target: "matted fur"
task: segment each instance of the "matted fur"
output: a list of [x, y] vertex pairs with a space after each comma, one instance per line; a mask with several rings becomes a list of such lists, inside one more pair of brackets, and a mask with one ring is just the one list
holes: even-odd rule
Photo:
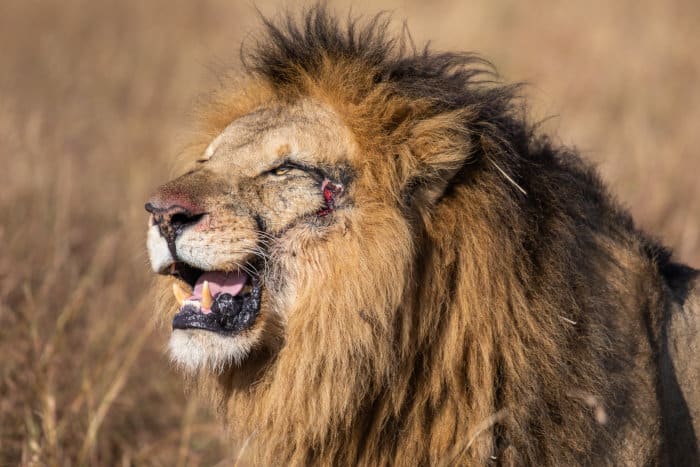
[[[201, 109], [202, 133], [190, 148], [195, 157], [232, 121], [260, 107], [312, 101], [333, 110], [352, 134], [356, 145], [347, 158], [355, 171], [352, 209], [324, 233], [323, 241], [310, 237], [299, 255], [311, 259], [284, 265], [297, 287], [283, 323], [269, 331], [277, 334], [241, 363], [219, 374], [201, 371], [196, 390], [210, 389], [234, 438], [247, 443], [243, 458], [256, 464], [479, 465], [487, 463], [531, 465], [627, 464], [697, 462], [697, 442], [690, 416], [697, 406], [697, 393], [690, 396], [676, 380], [662, 344], [671, 311], [698, 315], [684, 302], [698, 296], [694, 270], [673, 264], [665, 250], [636, 230], [630, 217], [612, 201], [594, 171], [570, 150], [554, 146], [526, 123], [514, 86], [495, 85], [486, 63], [472, 55], [415, 50], [385, 36], [387, 22], [381, 18], [341, 25], [322, 8], [313, 8], [299, 24], [291, 20], [281, 26], [266, 21], [266, 35], [253, 50], [244, 52], [245, 74], [226, 83]], [[170, 317], [174, 303], [165, 299], [163, 309]]]

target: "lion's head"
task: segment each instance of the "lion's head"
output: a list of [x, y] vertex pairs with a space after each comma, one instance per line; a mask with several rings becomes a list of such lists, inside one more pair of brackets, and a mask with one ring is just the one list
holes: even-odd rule
[[[377, 61], [380, 54], [392, 55], [393, 42], [384, 40], [379, 23], [373, 24], [360, 45], [351, 31], [339, 44], [332, 44], [335, 23], [321, 11], [310, 14], [315, 30], [293, 43], [271, 24], [272, 44], [249, 55], [248, 74], [219, 92], [203, 113], [202, 141], [193, 144], [193, 166], [186, 174], [161, 186], [145, 207], [150, 213], [148, 245], [153, 271], [176, 278], [171, 286], [181, 306], [174, 318], [170, 349], [173, 360], [189, 372], [205, 368], [219, 372], [230, 367], [246, 366], [248, 358], [264, 352], [278, 360], [297, 337], [302, 345], [328, 346], [321, 357], [330, 360], [347, 352], [365, 369], [376, 366], [377, 347], [382, 341], [390, 361], [400, 306], [425, 286], [415, 274], [421, 224], [418, 220], [444, 192], [450, 180], [471, 156], [471, 139], [453, 137], [467, 134], [466, 121], [479, 118], [479, 111], [434, 101], [429, 82], [407, 94], [398, 72], [413, 66], [409, 61], [392, 70]], [[475, 70], [458, 71], [473, 58], [447, 54], [430, 59], [422, 73], [430, 73], [436, 65], [469, 78]], [[373, 369], [379, 377], [387, 372], [385, 363]], [[345, 47], [356, 55], [343, 57]], [[489, 104], [498, 106], [506, 101], [502, 98]], [[284, 50], [290, 44], [296, 51]]]
[[[148, 246], [154, 271], [177, 277], [172, 290], [180, 302], [180, 308], [174, 319], [170, 349], [173, 360], [189, 371], [205, 367], [215, 371], [244, 364], [251, 353], [277, 350], [302, 303], [306, 309], [328, 291], [339, 289], [340, 282], [360, 284], [375, 291], [377, 278], [369, 270], [364, 277], [345, 270], [340, 276], [333, 269], [352, 267], [353, 272], [361, 268], [361, 261], [371, 261], [375, 252], [366, 251], [359, 257], [352, 251], [353, 243], [345, 243], [345, 254], [337, 249], [343, 238], [360, 243], [348, 235], [349, 230], [360, 229], [363, 237], [374, 235], [362, 225], [355, 208], [362, 184], [367, 182], [355, 168], [360, 156], [352, 136], [339, 117], [329, 106], [311, 99], [301, 99], [293, 103], [284, 104], [270, 100], [261, 102], [244, 115], [236, 118], [211, 141], [188, 173], [162, 186], [146, 207], [152, 213], [148, 236]], [[373, 203], [360, 194], [363, 203]], [[401, 232], [398, 224], [390, 232]], [[380, 231], [389, 227], [374, 225]]]
[[[612, 228], [602, 237], [589, 217], [605, 210], [615, 224], [627, 227], [627, 218], [608, 202], [594, 174], [573, 154], [552, 149], [547, 141], [534, 137], [513, 96], [518, 87], [494, 85], [483, 61], [471, 55], [409, 50], [383, 34], [387, 25], [380, 17], [361, 27], [354, 23], [343, 29], [321, 8], [315, 8], [300, 28], [292, 21], [281, 27], [266, 21], [268, 37], [245, 55], [245, 72], [222, 87], [202, 109], [199, 137], [191, 144], [192, 170], [160, 187], [149, 202], [148, 248], [153, 269], [164, 276], [162, 288], [168, 295], [160, 307], [173, 328], [169, 346], [173, 361], [219, 397], [236, 438], [253, 440], [257, 460], [380, 462], [427, 462], [448, 461], [483, 462], [496, 455], [513, 460], [572, 462], [602, 439], [589, 401], [605, 400], [608, 414], [627, 407], [631, 383], [614, 371], [602, 375], [619, 345], [642, 324], [629, 321], [621, 331], [609, 309], [631, 306], [594, 299], [601, 289], [611, 296], [620, 282], [606, 282], [605, 273], [643, 263], [637, 256], [614, 253], [624, 239]], [[627, 425], [608, 422], [602, 437], [625, 432]]]

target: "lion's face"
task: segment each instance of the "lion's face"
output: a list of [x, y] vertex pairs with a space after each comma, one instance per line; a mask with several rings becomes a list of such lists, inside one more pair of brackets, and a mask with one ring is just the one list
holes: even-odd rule
[[357, 189], [356, 177], [360, 171], [353, 167], [355, 149], [349, 132], [329, 108], [308, 100], [294, 105], [263, 107], [235, 120], [210, 143], [191, 171], [159, 188], [146, 206], [150, 214], [147, 245], [153, 271], [174, 276], [173, 291], [180, 306], [174, 306], [173, 329], [169, 347], [173, 361], [190, 372], [205, 367], [216, 370], [243, 363], [256, 350], [278, 346], [284, 341], [287, 322], [300, 296], [316, 293], [334, 293], [324, 283], [326, 263], [324, 259], [343, 252], [328, 253], [323, 244], [340, 241], [353, 219]]

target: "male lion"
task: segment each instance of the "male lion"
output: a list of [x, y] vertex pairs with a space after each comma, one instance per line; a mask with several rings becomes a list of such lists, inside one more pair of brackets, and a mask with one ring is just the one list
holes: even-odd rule
[[245, 74], [224, 86], [203, 109], [201, 134], [191, 147], [197, 159], [190, 171], [160, 187], [145, 207], [151, 214], [147, 243], [153, 270], [165, 276], [162, 289], [174, 291], [180, 306], [165, 298], [161, 307], [173, 327], [169, 346], [172, 360], [219, 403], [233, 438], [241, 442], [244, 460], [255, 464], [470, 465], [596, 465], [699, 464], [697, 434], [700, 429], [700, 366], [697, 361], [700, 296], [697, 270], [672, 262], [669, 252], [636, 229], [629, 215], [611, 199], [594, 170], [569, 149], [555, 146], [526, 123], [516, 99], [517, 87], [493, 84], [482, 61], [472, 55], [409, 50], [384, 35], [384, 19], [342, 26], [320, 6], [307, 13], [302, 23], [265, 21], [267, 38], [244, 56]]

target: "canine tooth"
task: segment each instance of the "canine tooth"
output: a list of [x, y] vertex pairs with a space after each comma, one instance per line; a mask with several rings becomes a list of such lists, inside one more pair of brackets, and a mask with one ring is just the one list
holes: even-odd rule
[[211, 294], [208, 281], [204, 280], [202, 288], [202, 297], [201, 304], [202, 308], [211, 309], [213, 302], [213, 298]]
[[180, 306], [182, 306], [187, 298], [190, 294], [183, 290], [179, 283], [175, 282], [174, 284], [173, 282], [173, 291], [174, 295]]

